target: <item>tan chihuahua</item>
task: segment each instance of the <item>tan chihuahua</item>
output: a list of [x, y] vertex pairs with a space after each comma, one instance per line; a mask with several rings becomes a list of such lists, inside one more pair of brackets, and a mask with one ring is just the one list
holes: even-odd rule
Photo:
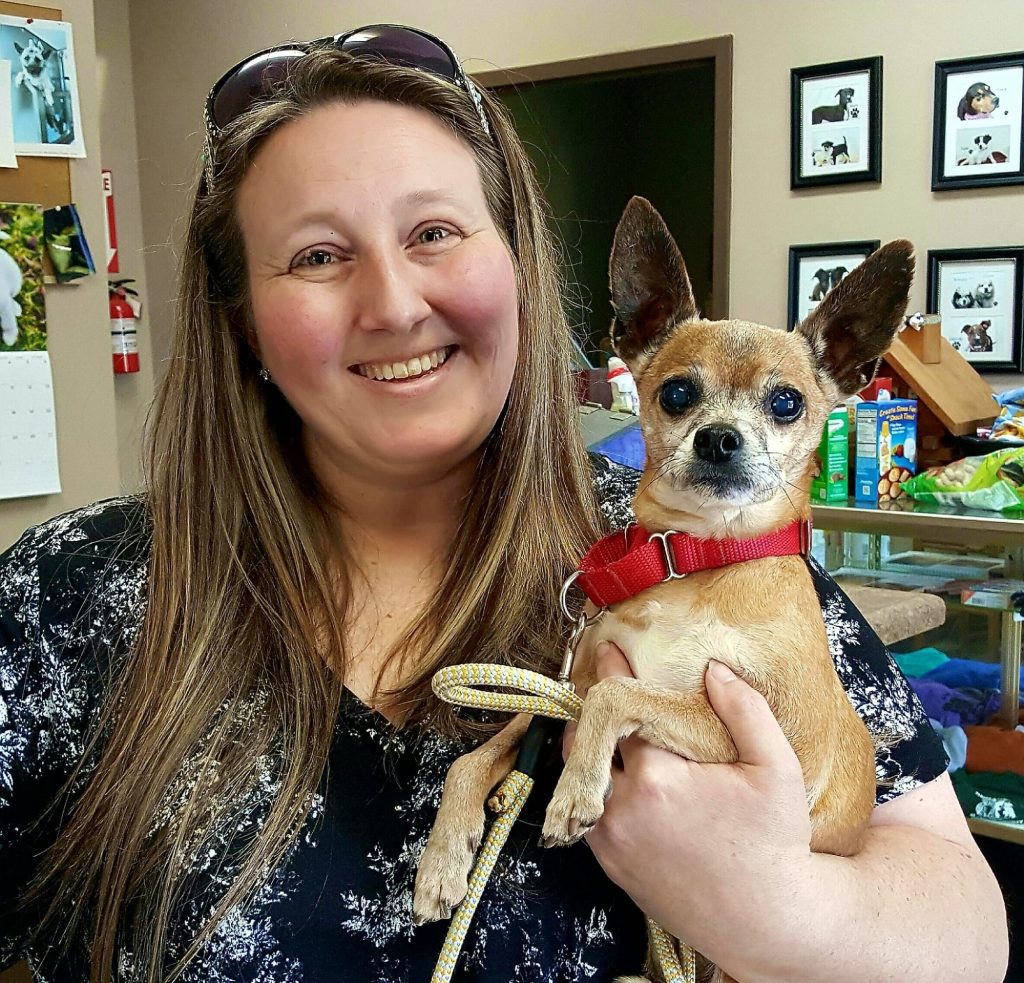
[[[809, 517], [814, 457], [827, 415], [836, 403], [866, 386], [897, 332], [907, 307], [914, 265], [911, 243], [889, 242], [848, 275], [792, 333], [742, 321], [711, 322], [700, 318], [682, 257], [663, 220], [645, 198], [631, 199], [616, 230], [610, 266], [614, 346], [637, 380], [647, 461], [633, 505], [637, 520], [650, 533], [672, 530], [703, 539], [747, 539], [780, 530]], [[803, 556], [768, 556], [663, 582], [608, 608], [580, 645], [573, 678], [586, 697], [573, 747], [546, 813], [543, 836], [546, 845], [574, 843], [599, 821], [609, 789], [616, 744], [630, 734], [698, 762], [734, 762], [738, 754], [729, 733], [709, 704], [703, 679], [711, 657], [723, 662], [765, 696], [802, 765], [812, 827], [811, 850], [845, 856], [857, 852], [876, 799], [874, 741], [848, 699], [832, 663], [817, 595]], [[455, 762], [446, 780], [441, 806], [417, 875], [413, 913], [420, 922], [448, 916], [465, 895], [469, 869], [483, 832], [485, 799], [511, 768], [528, 719], [522, 715], [488, 743]], [[594, 649], [604, 639], [622, 648], [636, 678], [594, 680]], [[724, 983], [730, 978], [704, 960], [699, 977]]]

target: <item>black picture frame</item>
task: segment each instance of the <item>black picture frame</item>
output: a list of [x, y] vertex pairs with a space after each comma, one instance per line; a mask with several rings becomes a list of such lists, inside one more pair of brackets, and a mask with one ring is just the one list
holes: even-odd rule
[[[1024, 183], [1024, 51], [937, 62], [935, 68], [932, 162], [932, 191], [942, 191], [969, 188], [981, 188]], [[1000, 102], [985, 113], [986, 105], [974, 105], [984, 113], [976, 116], [970, 115], [966, 100], [978, 86], [986, 87]]]
[[[791, 189], [882, 181], [882, 56], [791, 69]], [[866, 103], [858, 90], [865, 83], [868, 90]], [[835, 154], [840, 147], [847, 147], [846, 155]], [[849, 77], [867, 75], [864, 80]], [[818, 103], [813, 106], [805, 105], [807, 101]], [[834, 105], [824, 100], [834, 100]]]
[[943, 336], [980, 372], [1024, 372], [1024, 302], [1024, 246], [993, 247], [929, 250], [928, 255], [927, 311], [941, 315]]
[[[851, 257], [857, 257], [860, 263], [880, 247], [880, 239], [796, 245], [789, 246], [787, 325], [787, 330], [791, 330], [810, 313], [824, 295], [840, 281], [830, 277], [827, 289], [818, 274], [834, 271], [838, 267], [845, 269], [843, 276], [856, 266], [846, 266]], [[811, 278], [801, 275], [802, 266], [805, 270], [819, 263], [811, 263], [803, 267], [804, 261], [813, 260], [820, 262], [818, 270], [811, 273]], [[820, 290], [821, 296], [815, 301], [814, 294]]]

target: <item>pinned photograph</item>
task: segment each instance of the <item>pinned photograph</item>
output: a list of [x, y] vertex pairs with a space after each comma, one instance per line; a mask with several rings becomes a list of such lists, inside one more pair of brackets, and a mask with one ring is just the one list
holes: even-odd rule
[[45, 351], [47, 347], [45, 306], [43, 280], [43, 210], [37, 205], [0, 203], [0, 354], [19, 351]]
[[859, 181], [881, 181], [881, 57], [794, 69], [791, 73], [791, 188]]
[[830, 291], [840, 284], [845, 277], [869, 255], [879, 247], [879, 240], [801, 245], [791, 246], [789, 252], [789, 295], [787, 329], [791, 330], [812, 312]]
[[81, 127], [76, 68], [71, 23], [22, 18], [0, 15], [0, 58], [10, 63], [9, 86], [13, 122], [15, 153], [25, 156], [85, 157], [85, 150]]
[[1024, 176], [1024, 52], [936, 63], [933, 145], [933, 190], [1021, 183]]
[[943, 335], [953, 347], [980, 372], [1022, 371], [1022, 274], [1024, 270], [1024, 247], [995, 247], [982, 249], [938, 250], [928, 252], [928, 309], [940, 315]]

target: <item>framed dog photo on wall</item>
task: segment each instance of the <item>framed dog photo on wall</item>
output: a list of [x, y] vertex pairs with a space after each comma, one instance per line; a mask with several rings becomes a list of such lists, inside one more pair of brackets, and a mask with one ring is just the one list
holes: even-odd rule
[[881, 180], [881, 131], [882, 57], [873, 57], [791, 70], [791, 188], [795, 189], [825, 185]]
[[791, 330], [812, 312], [829, 291], [839, 284], [846, 275], [879, 247], [880, 240], [790, 246], [789, 253], [789, 292], [787, 330]]
[[1024, 52], [936, 63], [934, 107], [932, 191], [1024, 183]]
[[980, 372], [1024, 371], [1022, 356], [1022, 291], [1024, 287], [1024, 246], [964, 249], [933, 250], [928, 252], [928, 310], [941, 316], [943, 336]]

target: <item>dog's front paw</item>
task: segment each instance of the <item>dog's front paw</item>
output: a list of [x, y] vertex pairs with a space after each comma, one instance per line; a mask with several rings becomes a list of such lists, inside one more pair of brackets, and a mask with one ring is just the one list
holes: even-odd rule
[[603, 814], [606, 796], [605, 790], [597, 791], [578, 784], [565, 782], [563, 776], [547, 809], [541, 839], [542, 846], [549, 847], [560, 845], [566, 846], [575, 843], [594, 827]]
[[455, 908], [464, 898], [468, 889], [468, 877], [482, 837], [482, 825], [479, 831], [470, 832], [460, 845], [447, 836], [444, 842], [432, 835], [421, 859], [415, 882], [413, 902], [413, 917], [416, 925], [449, 918]]

